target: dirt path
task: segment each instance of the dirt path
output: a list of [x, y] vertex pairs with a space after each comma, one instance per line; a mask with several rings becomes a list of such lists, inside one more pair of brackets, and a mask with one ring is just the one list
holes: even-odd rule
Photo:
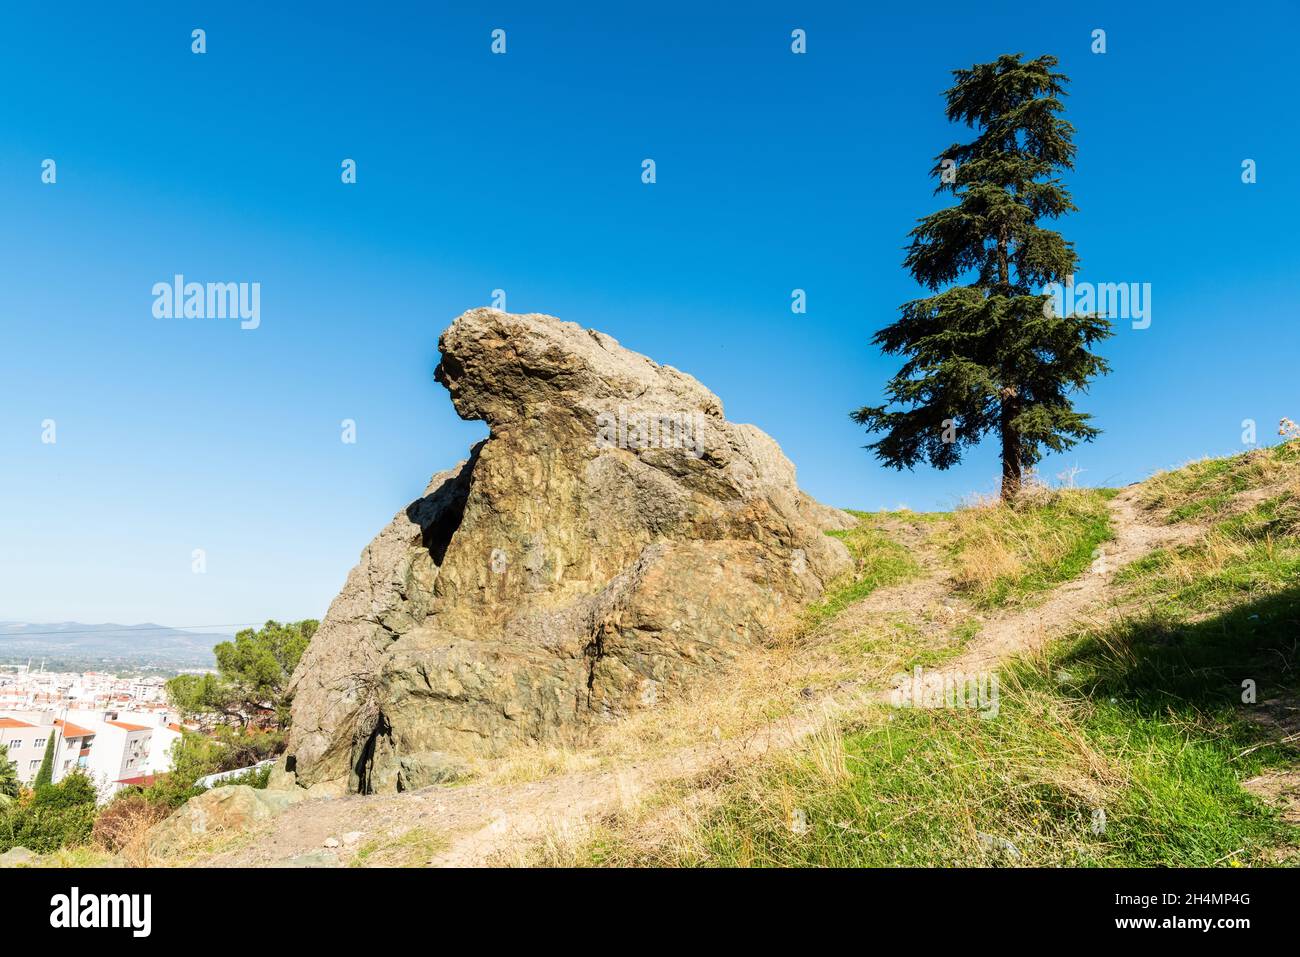
[[1114, 539], [1100, 547], [1098, 557], [1088, 572], [1053, 589], [1042, 603], [1013, 613], [988, 619], [972, 646], [942, 670], [968, 673], [990, 668], [1010, 656], [1040, 649], [1050, 640], [1085, 626], [1101, 625], [1115, 618], [1122, 610], [1116, 599], [1115, 577], [1121, 569], [1156, 549], [1189, 541], [1200, 534], [1200, 529], [1190, 525], [1159, 525], [1149, 523], [1137, 504], [1137, 488], [1131, 485], [1109, 502]]
[[520, 785], [473, 784], [457, 787], [436, 787], [406, 794], [310, 800], [293, 806], [233, 849], [202, 860], [204, 866], [270, 866], [300, 863], [321, 866], [347, 863], [349, 850], [329, 851], [309, 862], [295, 860], [322, 850], [325, 842], [359, 830], [367, 840], [398, 840], [404, 832], [421, 827], [451, 836], [450, 847], [431, 855], [425, 863], [434, 866], [481, 866], [509, 848], [548, 836], [564, 834], [602, 815], [633, 807], [659, 784], [696, 776], [709, 768], [736, 761], [750, 761], [798, 743], [821, 723], [818, 715], [808, 713], [770, 723], [744, 739], [703, 744], [678, 750], [662, 758], [628, 764], [612, 771], [570, 773]]
[[[399, 795], [314, 800], [297, 804], [237, 848], [204, 861], [217, 866], [263, 866], [297, 861], [301, 855], [314, 854], [311, 864], [346, 863], [351, 851], [321, 851], [327, 840], [360, 830], [368, 840], [400, 840], [402, 833], [422, 827], [448, 836], [448, 846], [428, 854], [427, 864], [438, 866], [477, 866], [543, 838], [565, 835], [604, 815], [631, 808], [666, 782], [694, 777], [718, 765], [755, 759], [801, 742], [824, 722], [827, 710], [862, 700], [864, 690], [849, 682], [790, 717], [771, 722], [745, 738], [705, 743], [677, 750], [665, 757], [625, 764], [616, 770], [570, 773], [520, 785], [473, 784], [457, 787], [437, 787]], [[1196, 534], [1196, 528], [1149, 524], [1136, 503], [1136, 488], [1130, 487], [1110, 501], [1115, 538], [1106, 544], [1090, 572], [1055, 589], [1040, 604], [989, 616], [968, 648], [941, 670], [966, 673], [990, 668], [1010, 656], [1042, 647], [1045, 642], [1081, 626], [1101, 623], [1119, 613], [1114, 578], [1120, 569], [1158, 547], [1188, 540]], [[842, 613], [836, 624], [851, 628], [903, 609], [931, 618], [960, 601], [952, 597], [950, 575], [937, 554], [924, 548], [913, 534], [924, 574], [910, 581], [879, 589]], [[867, 697], [875, 700], [880, 693], [873, 688]], [[900, 540], [910, 533], [900, 528]]]

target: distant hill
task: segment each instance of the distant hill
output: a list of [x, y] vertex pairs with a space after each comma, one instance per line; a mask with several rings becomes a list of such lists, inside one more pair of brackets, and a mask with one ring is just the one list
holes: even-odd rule
[[30, 660], [35, 667], [44, 659], [46, 670], [118, 670], [129, 669], [171, 671], [215, 666], [212, 647], [231, 636], [185, 631], [150, 623], [126, 625], [112, 623], [86, 624], [77, 622], [35, 623], [0, 621], [0, 664], [22, 664]]

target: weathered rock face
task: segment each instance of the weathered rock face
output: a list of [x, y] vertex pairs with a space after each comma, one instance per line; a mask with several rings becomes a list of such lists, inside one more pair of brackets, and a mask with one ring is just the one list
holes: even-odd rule
[[742, 646], [763, 641], [850, 563], [845, 548], [823, 530], [849, 527], [854, 520], [798, 491], [793, 467], [770, 438], [752, 426], [727, 423], [719, 399], [691, 377], [619, 346], [611, 337], [550, 317], [479, 309], [462, 314], [441, 337], [438, 377], [462, 418], [486, 420], [491, 434], [458, 467], [443, 473], [366, 548], [295, 672], [290, 762], [300, 784], [346, 779], [351, 790], [378, 792], [418, 787], [454, 776], [461, 756], [494, 754], [519, 743], [562, 739], [592, 722], [655, 706], [699, 670], [721, 666]]

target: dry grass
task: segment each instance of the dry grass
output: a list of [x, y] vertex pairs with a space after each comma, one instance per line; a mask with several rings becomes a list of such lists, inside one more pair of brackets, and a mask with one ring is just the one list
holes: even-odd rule
[[474, 780], [503, 786], [540, 780], [550, 777], [599, 769], [602, 763], [599, 756], [577, 746], [563, 747], [553, 745], [526, 747], [495, 761], [481, 763], [472, 769]]
[[725, 671], [703, 677], [691, 683], [672, 700], [653, 710], [641, 711], [602, 729], [595, 750], [604, 758], [651, 757], [705, 741], [721, 741], [742, 738], [775, 720], [790, 716], [807, 705], [808, 699], [831, 687], [852, 670], [852, 664], [836, 654], [831, 643], [820, 638], [809, 638], [799, 645], [757, 650], [736, 659]]
[[148, 830], [167, 817], [173, 810], [165, 805], [150, 802], [141, 795], [127, 795], [114, 801], [102, 810], [96, 820], [93, 832], [93, 841], [106, 851], [118, 855], [122, 864], [132, 867], [146, 867], [153, 863], [148, 845]]
[[441, 852], [447, 848], [449, 843], [445, 835], [430, 829], [418, 826], [408, 830], [367, 841], [358, 848], [347, 866], [354, 867], [422, 867], [427, 865]]
[[1147, 509], [1163, 512], [1168, 522], [1203, 521], [1225, 516], [1248, 507], [1260, 498], [1300, 483], [1300, 441], [1291, 440], [1270, 448], [1261, 448], [1227, 458], [1205, 459], [1189, 463], [1179, 469], [1158, 473], [1144, 483], [1140, 501]]
[[1112, 492], [1086, 489], [1049, 490], [1040, 485], [1028, 486], [1013, 506], [995, 499], [979, 501], [956, 510], [951, 517], [947, 533], [955, 586], [982, 606], [996, 606], [1019, 600], [1080, 574], [1092, 561], [1096, 547], [1111, 537], [1107, 502]]
[[220, 855], [230, 853], [253, 844], [264, 836], [268, 826], [264, 825], [244, 832], [233, 828], [210, 826], [207, 832], [193, 837], [182, 846], [171, 849], [163, 856], [148, 850], [141, 866], [158, 867], [190, 867], [198, 865]]
[[93, 844], [88, 844], [75, 847], [66, 847], [39, 856], [31, 866], [42, 868], [105, 868], [127, 866], [121, 858], [111, 852]]
[[[549, 832], [542, 840], [519, 846], [493, 860], [496, 865], [564, 867], [587, 866], [651, 866], [689, 862], [698, 859], [700, 837], [707, 822], [728, 800], [752, 800], [779, 805], [778, 813], [793, 826], [798, 826], [800, 808], [793, 791], [773, 793], [761, 773], [774, 765], [784, 766], [792, 759], [780, 751], [777, 755], [761, 763], [715, 764], [693, 779], [670, 781], [652, 793], [589, 826]], [[822, 712], [818, 726], [807, 736], [797, 759], [806, 763], [810, 774], [828, 788], [843, 786], [852, 779], [842, 729], [841, 716], [828, 709]]]

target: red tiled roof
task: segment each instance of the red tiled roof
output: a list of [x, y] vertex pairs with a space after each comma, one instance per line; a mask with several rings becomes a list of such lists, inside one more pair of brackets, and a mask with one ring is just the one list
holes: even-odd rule
[[144, 726], [115, 721], [108, 721], [107, 724], [120, 728], [129, 732], [149, 731], [151, 728]]
[[157, 774], [151, 773], [117, 780], [115, 783], [131, 786], [149, 787], [161, 776]]
[[65, 739], [72, 738], [80, 738], [93, 735], [95, 732], [62, 720], [56, 719], [54, 722], [55, 726], [62, 728]]
[[0, 728], [25, 728], [36, 727], [33, 725], [16, 719], [5, 717], [0, 718]]

